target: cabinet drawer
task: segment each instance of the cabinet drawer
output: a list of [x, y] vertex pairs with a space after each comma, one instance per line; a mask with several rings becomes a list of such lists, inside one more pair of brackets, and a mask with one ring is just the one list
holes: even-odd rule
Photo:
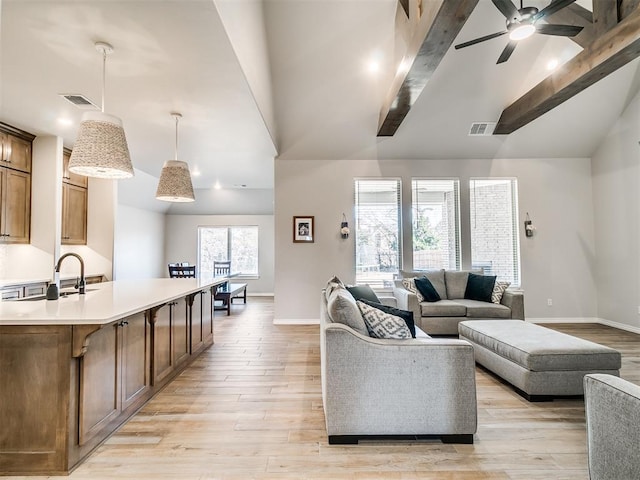
[[11, 300], [21, 298], [23, 297], [23, 287], [9, 287], [1, 290], [1, 296], [2, 300]]

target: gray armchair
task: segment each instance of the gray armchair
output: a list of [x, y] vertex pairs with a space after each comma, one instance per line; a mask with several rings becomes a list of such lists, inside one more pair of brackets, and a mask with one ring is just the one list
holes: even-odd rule
[[603, 374], [589, 374], [584, 377], [585, 406], [587, 426], [587, 435], [589, 474], [591, 480], [640, 480], [640, 387], [627, 381], [611, 375]]

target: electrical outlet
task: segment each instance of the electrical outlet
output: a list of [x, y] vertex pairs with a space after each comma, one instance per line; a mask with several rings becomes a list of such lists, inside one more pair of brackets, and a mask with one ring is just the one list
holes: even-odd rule
[[552, 306], [553, 304], [553, 302], [551, 298], [548, 298], [547, 300], [547, 304], [548, 306]]

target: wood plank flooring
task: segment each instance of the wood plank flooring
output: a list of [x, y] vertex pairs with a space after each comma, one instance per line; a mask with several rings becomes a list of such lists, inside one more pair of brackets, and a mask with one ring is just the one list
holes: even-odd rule
[[[271, 299], [251, 298], [246, 305], [234, 304], [231, 316], [215, 316], [215, 344], [153, 399], [67, 478], [73, 480], [98, 479], [169, 479], [180, 480], [241, 479], [392, 479], [485, 480], [588, 479], [583, 401], [573, 399], [542, 403], [529, 403], [515, 393], [512, 388], [482, 369], [477, 369], [479, 426], [474, 445], [444, 445], [437, 441], [404, 442], [398, 441], [370, 442], [353, 446], [328, 446], [321, 400], [319, 333], [317, 326], [273, 326], [273, 303]], [[617, 348], [623, 353], [622, 377], [640, 384], [640, 336], [599, 325], [550, 325], [555, 329]]]

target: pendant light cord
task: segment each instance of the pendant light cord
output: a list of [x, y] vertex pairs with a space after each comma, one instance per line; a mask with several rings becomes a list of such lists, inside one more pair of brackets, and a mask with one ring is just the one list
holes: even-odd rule
[[175, 153], [174, 158], [177, 162], [178, 158], [178, 124], [179, 118], [176, 114], [175, 120], [176, 124], [175, 141]]
[[106, 112], [105, 111], [105, 101], [106, 69], [106, 60], [107, 54], [106, 50], [103, 50], [103, 60], [102, 91], [102, 113]]

